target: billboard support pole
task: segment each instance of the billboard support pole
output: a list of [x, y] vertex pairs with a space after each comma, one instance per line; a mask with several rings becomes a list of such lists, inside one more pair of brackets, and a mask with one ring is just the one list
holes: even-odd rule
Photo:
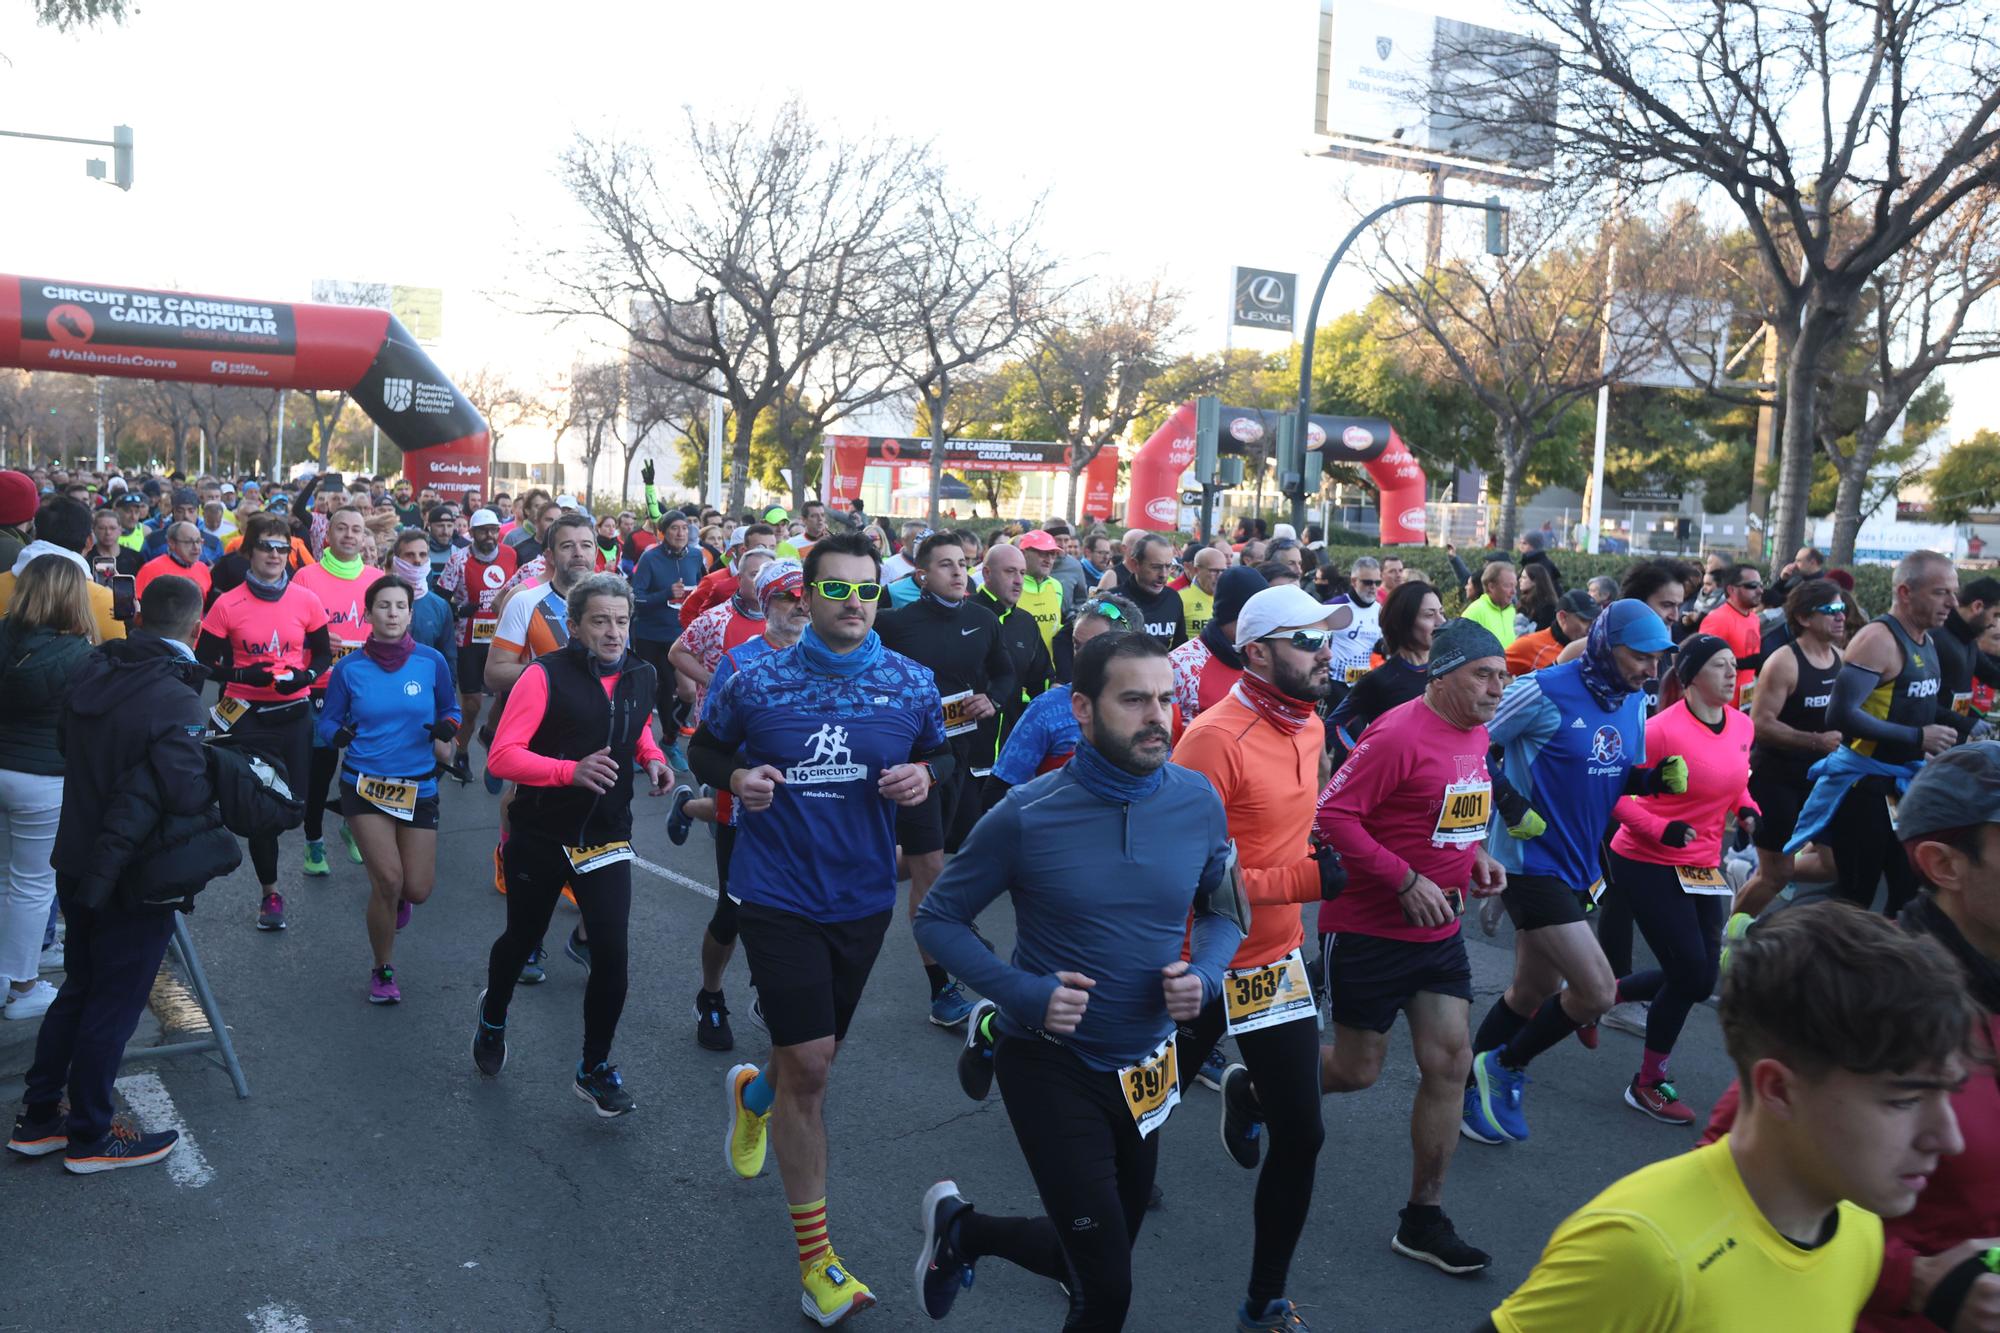
[[[1495, 205], [1485, 201], [1452, 198], [1431, 194], [1398, 198], [1382, 205], [1362, 217], [1339, 243], [1317, 284], [1303, 331], [1297, 411], [1302, 432], [1311, 415], [1311, 370], [1316, 327], [1324, 297], [1336, 268], [1353, 242], [1374, 222], [1391, 211], [1414, 205], [1428, 205], [1438, 210], [1448, 206], [1474, 208], [1490, 212]], [[1300, 486], [1290, 492], [1292, 525], [1302, 531], [1305, 524], [1305, 493]], [[1309, 438], [1299, 442], [1302, 453], [1309, 445]]]

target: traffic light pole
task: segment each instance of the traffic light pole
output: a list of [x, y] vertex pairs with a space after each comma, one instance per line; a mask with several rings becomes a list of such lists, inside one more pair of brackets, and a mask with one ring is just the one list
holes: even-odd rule
[[[110, 182], [129, 192], [133, 179], [133, 132], [129, 126], [114, 126], [113, 139], [103, 140], [15, 131], [0, 130], [0, 136], [40, 141], [68, 143], [111, 148], [114, 154], [114, 163]], [[105, 165], [101, 159], [93, 159], [87, 165], [87, 171], [94, 179], [105, 179]]]
[[[1478, 201], [1431, 194], [1394, 199], [1363, 216], [1337, 246], [1317, 285], [1305, 325], [1301, 352], [1298, 400], [1296, 405], [1300, 450], [1310, 447], [1307, 429], [1311, 411], [1311, 375], [1315, 333], [1322, 303], [1334, 272], [1353, 242], [1378, 219], [1399, 208], [1422, 205], [1435, 209], [1451, 206], [1479, 209], [1489, 214], [1488, 253], [1505, 254], [1506, 239], [1505, 216], [1509, 210], [1496, 197]], [[1303, 533], [1306, 517], [1303, 488], [1290, 491], [1293, 527]], [[1498, 227], [1493, 224], [1496, 217], [1501, 221]]]

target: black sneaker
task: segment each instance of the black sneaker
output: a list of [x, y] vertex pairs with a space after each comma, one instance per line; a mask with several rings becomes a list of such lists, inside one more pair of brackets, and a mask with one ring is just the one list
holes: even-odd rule
[[994, 1077], [994, 1042], [986, 1029], [996, 1006], [991, 1000], [981, 999], [975, 1006], [968, 1020], [966, 1038], [957, 1060], [957, 1075], [962, 1089], [968, 1097], [976, 1101], [983, 1101], [989, 1094]]
[[1247, 1170], [1257, 1168], [1261, 1151], [1261, 1117], [1255, 1108], [1253, 1084], [1247, 1068], [1239, 1063], [1228, 1066], [1221, 1079], [1221, 1114], [1219, 1122], [1220, 1136], [1224, 1147], [1239, 1166]]
[[674, 788], [667, 824], [667, 831], [670, 841], [675, 845], [684, 845], [692, 828], [693, 818], [686, 813], [686, 804], [695, 797], [694, 790], [685, 784]]
[[574, 1088], [579, 1097], [592, 1103], [597, 1114], [602, 1117], [611, 1118], [629, 1113], [636, 1109], [635, 1101], [623, 1088], [616, 1066], [603, 1063], [586, 1072], [579, 1062]]
[[1460, 1276], [1484, 1272], [1491, 1264], [1491, 1256], [1463, 1241], [1448, 1218], [1440, 1210], [1428, 1219], [1412, 1224], [1407, 1206], [1400, 1214], [1402, 1220], [1391, 1241], [1392, 1248], [1396, 1253], [1431, 1265], [1446, 1273]]
[[46, 1116], [37, 1117], [27, 1109], [18, 1114], [7, 1146], [9, 1150], [24, 1156], [37, 1157], [60, 1151], [67, 1146], [66, 1107], [59, 1103], [46, 1108]]
[[921, 1210], [924, 1239], [915, 1267], [915, 1285], [921, 1308], [934, 1320], [946, 1318], [958, 1294], [974, 1285], [973, 1265], [961, 1256], [953, 1243], [952, 1233], [957, 1220], [973, 1206], [959, 1194], [955, 1182], [947, 1180], [933, 1184], [922, 1199]]
[[734, 1045], [733, 1032], [728, 1018], [729, 1012], [722, 992], [698, 991], [693, 1008], [697, 1023], [696, 1037], [699, 1045], [706, 1049], [721, 1052], [731, 1051]]
[[463, 750], [457, 750], [448, 770], [449, 774], [462, 785], [468, 785], [472, 779], [470, 771], [468, 751]]
[[64, 1160], [65, 1169], [72, 1174], [90, 1174], [157, 1163], [171, 1153], [179, 1140], [178, 1130], [146, 1134], [130, 1126], [114, 1123], [109, 1132], [94, 1144], [68, 1146]]
[[504, 1024], [497, 1027], [486, 1022], [483, 1016], [486, 990], [482, 989], [478, 1001], [475, 1033], [472, 1044], [472, 1059], [479, 1073], [488, 1077], [495, 1077], [503, 1070], [507, 1057]]

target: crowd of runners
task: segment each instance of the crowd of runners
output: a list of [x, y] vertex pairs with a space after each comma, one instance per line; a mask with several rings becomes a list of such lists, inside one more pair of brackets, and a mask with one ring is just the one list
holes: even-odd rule
[[[1890, 604], [1861, 610], [1851, 578], [1806, 549], [1769, 580], [1756, 564], [1652, 558], [1574, 588], [1534, 536], [1435, 587], [1393, 555], [1342, 559], [1315, 531], [1253, 525], [1208, 542], [1044, 524], [932, 530], [810, 504], [734, 515], [661, 503], [593, 515], [571, 495], [445, 495], [324, 474], [291, 484], [0, 472], [0, 642], [49, 625], [86, 642], [165, 636], [205, 669], [203, 732], [269, 760], [304, 806], [301, 834], [249, 838], [257, 901], [208, 905], [269, 933], [289, 928], [284, 867], [328, 875], [327, 815], [369, 883], [355, 989], [372, 1004], [420, 1003], [436, 979], [398, 977], [394, 945], [436, 887], [441, 782], [482, 783], [501, 798], [491, 877], [506, 912], [467, 1031], [472, 1078], [506, 1077], [513, 994], [543, 981], [559, 898], [579, 909], [558, 951], [588, 971], [573, 1088], [603, 1118], [640, 1110], [613, 1057], [626, 992], [635, 826], [657, 819], [677, 845], [706, 829], [719, 891], [712, 920], [684, 955], [691, 1041], [732, 1053], [744, 1015], [768, 1036], [768, 1056], [720, 1070], [727, 1169], [749, 1181], [774, 1162], [794, 1240], [803, 1314], [829, 1327], [878, 1299], [834, 1248], [825, 1108], [842, 1042], [886, 944], [910, 1019], [947, 1029], [965, 1096], [1002, 1098], [1026, 1172], [937, 1184], [921, 1198], [913, 1298], [942, 1320], [995, 1259], [1062, 1284], [1070, 1330], [1214, 1323], [1232, 1312], [1134, 1313], [1138, 1239], [1170, 1118], [1214, 1114], [1222, 1150], [1256, 1182], [1200, 1208], [1250, 1237], [1237, 1329], [1305, 1329], [1290, 1264], [1310, 1224], [1326, 1097], [1375, 1084], [1401, 1013], [1416, 1060], [1407, 1199], [1378, 1201], [1394, 1252], [1455, 1277], [1491, 1266], [1444, 1210], [1458, 1140], [1531, 1158], [1529, 1065], [1570, 1037], [1597, 1051], [1601, 1024], [1641, 1038], [1639, 1061], [1605, 1071], [1632, 1111], [1688, 1136], [1562, 1222], [1533, 1272], [1489, 1317], [1497, 1330], [2000, 1327], [2000, 1091], [1992, 1061], [2000, 999], [2000, 743], [1985, 741], [2000, 671], [2000, 583], [1919, 551], [1895, 566]], [[81, 1097], [118, 1025], [71, 927], [65, 984], [48, 842], [24, 834], [34, 760], [0, 744], [0, 812], [12, 827], [0, 947], [7, 1015], [47, 1025], [9, 1148], [91, 1171], [162, 1160], [175, 1139], [102, 1123], [109, 1095]], [[1685, 1023], [1720, 988], [1720, 1022], [1738, 1084], [1715, 1089], [1705, 1138], [1670, 1069]], [[1511, 984], [1476, 1017], [1465, 924], [1489, 934], [1512, 921]], [[1016, 942], [1003, 958], [979, 931], [980, 917], [1005, 896]], [[752, 1000], [733, 1011], [727, 984], [740, 945]], [[53, 717], [61, 688], [39, 677], [30, 704]], [[76, 568], [70, 620], [49, 610]]]

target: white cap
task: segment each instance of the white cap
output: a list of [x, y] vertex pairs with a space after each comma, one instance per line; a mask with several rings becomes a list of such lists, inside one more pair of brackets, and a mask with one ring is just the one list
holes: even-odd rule
[[1253, 594], [1243, 606], [1236, 620], [1235, 645], [1239, 650], [1252, 641], [1292, 630], [1324, 626], [1336, 613], [1335, 608], [1323, 604], [1298, 585], [1286, 584], [1266, 588]]
[[499, 526], [500, 521], [497, 515], [493, 510], [486, 508], [481, 508], [472, 515], [468, 526], [475, 529], [484, 526]]
[[557, 496], [555, 502], [559, 508], [568, 509], [578, 509], [578, 502], [573, 495], [565, 493]]
[[728, 541], [728, 549], [732, 550], [743, 546], [747, 541], [749, 531], [747, 525], [740, 525], [734, 528]]
[[219, 488], [220, 493], [227, 494], [234, 494], [237, 488], [230, 482], [224, 481]]
[[1292, 539], [1296, 541], [1297, 535], [1296, 529], [1290, 523], [1280, 522], [1272, 527], [1272, 536], [1274, 540]]

